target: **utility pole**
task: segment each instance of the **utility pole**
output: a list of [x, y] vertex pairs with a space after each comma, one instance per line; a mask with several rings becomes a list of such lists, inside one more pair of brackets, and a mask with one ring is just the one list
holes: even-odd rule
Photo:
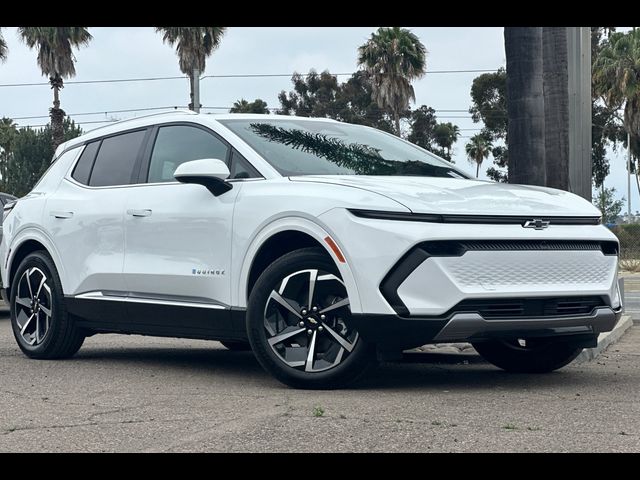
[[591, 107], [591, 60], [590, 27], [567, 27], [568, 80], [569, 84], [569, 181], [570, 191], [579, 195], [590, 201], [592, 192], [591, 127], [592, 116]]
[[627, 186], [627, 196], [628, 218], [628, 223], [631, 223], [631, 176], [632, 172], [631, 167], [631, 162], [630, 133], [627, 133], [627, 150], [628, 158], [627, 167], [628, 171]]
[[200, 74], [199, 69], [195, 68], [193, 70], [193, 109], [196, 113], [200, 113], [200, 91], [199, 86]]

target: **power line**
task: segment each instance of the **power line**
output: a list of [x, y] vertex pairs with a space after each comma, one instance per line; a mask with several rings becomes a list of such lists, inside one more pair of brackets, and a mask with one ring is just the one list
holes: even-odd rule
[[[91, 112], [73, 113], [66, 114], [66, 116], [71, 117], [103, 114], [105, 115], [115, 113], [125, 113], [143, 111], [149, 111], [166, 109], [170, 109], [187, 108], [186, 106], [168, 106], [164, 107], [147, 107], [135, 109], [131, 109], [111, 110]], [[24, 120], [31, 119], [48, 118], [50, 115], [40, 115], [38, 116], [8, 117], [14, 120]]]
[[[115, 79], [93, 80], [85, 80], [67, 81], [63, 83], [66, 85], [94, 84], [109, 83], [142, 82], [145, 81], [157, 81], [183, 79], [187, 79], [187, 76], [168, 76], [164, 77], [148, 77]], [[201, 79], [214, 78], [258, 78], [281, 77], [292, 77], [294, 73], [276, 73], [272, 74], [232, 74], [208, 75], [201, 77]], [[486, 73], [497, 72], [497, 69], [467, 69], [465, 70], [433, 70], [425, 72], [427, 74], [450, 74], [473, 73]], [[45, 86], [50, 86], [50, 82], [33, 82], [29, 83], [0, 84], [1, 88], [16, 87]], [[352, 76], [355, 72], [343, 73], [328, 73], [333, 76]], [[309, 74], [299, 74], [304, 77], [309, 76]], [[322, 71], [317, 74], [321, 75]]]
[[[147, 111], [161, 110], [165, 109], [170, 110], [170, 109], [187, 108], [186, 106], [181, 106], [171, 105], [173, 106], [153, 107], [147, 107], [132, 109], [105, 110], [90, 112], [71, 113], [65, 114], [70, 117], [93, 115], [105, 115], [117, 113], [125, 113]], [[48, 118], [49, 114], [45, 115], [23, 116], [18, 117], [12, 116], [7, 116], [13, 120], [27, 120], [44, 118]], [[200, 109], [215, 110], [230, 110], [234, 106], [204, 106]], [[465, 112], [468, 110], [456, 109], [434, 109], [435, 112]], [[458, 116], [438, 115], [442, 118], [470, 118], [467, 116]], [[282, 111], [282, 108], [273, 107], [269, 110], [276, 111]], [[334, 111], [337, 109], [326, 109]], [[303, 109], [308, 111], [312, 109]]]

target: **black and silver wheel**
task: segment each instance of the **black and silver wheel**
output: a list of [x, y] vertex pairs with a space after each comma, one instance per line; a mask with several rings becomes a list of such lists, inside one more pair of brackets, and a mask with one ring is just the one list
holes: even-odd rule
[[349, 301], [345, 286], [334, 264], [321, 249], [307, 248], [290, 253], [277, 260], [264, 271], [251, 292], [247, 317], [248, 334], [252, 348], [261, 365], [283, 383], [297, 388], [334, 388], [345, 385], [357, 379], [374, 360], [373, 350], [350, 324]]
[[564, 367], [576, 358], [582, 352], [582, 347], [577, 347], [567, 342], [560, 342], [555, 339], [547, 338], [524, 338], [518, 339], [501, 340], [473, 343], [474, 347], [483, 358], [494, 365], [509, 372], [520, 373], [547, 373]]
[[20, 264], [12, 281], [10, 303], [12, 327], [17, 342], [22, 351], [31, 358], [48, 359], [69, 357], [76, 353], [84, 341], [85, 336], [75, 325], [74, 320], [67, 314], [59, 278], [53, 262], [45, 252], [35, 252], [28, 255]]

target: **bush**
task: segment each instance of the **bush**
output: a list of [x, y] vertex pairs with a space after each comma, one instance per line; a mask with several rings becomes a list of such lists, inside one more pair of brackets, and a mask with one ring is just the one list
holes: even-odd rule
[[611, 228], [612, 232], [617, 236], [620, 242], [620, 258], [626, 260], [640, 260], [640, 223], [635, 224], [631, 224], [617, 225]]

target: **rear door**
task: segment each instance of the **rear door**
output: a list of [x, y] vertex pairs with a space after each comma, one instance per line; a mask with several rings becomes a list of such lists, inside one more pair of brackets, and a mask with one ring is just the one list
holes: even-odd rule
[[47, 200], [43, 220], [47, 230], [52, 237], [61, 259], [67, 281], [65, 294], [92, 297], [123, 294], [122, 268], [124, 259], [124, 215], [127, 190], [137, 176], [144, 144], [148, 133], [146, 128], [104, 138], [87, 144], [70, 172], [60, 184], [56, 192]]

